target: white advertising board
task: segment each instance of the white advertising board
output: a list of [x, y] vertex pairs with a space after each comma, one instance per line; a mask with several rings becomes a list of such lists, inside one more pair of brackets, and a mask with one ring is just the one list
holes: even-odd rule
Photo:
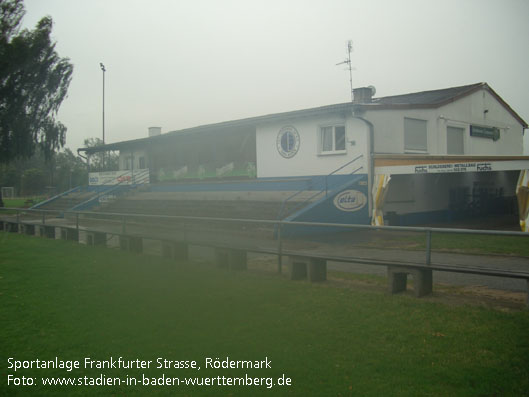
[[437, 173], [481, 172], [517, 170], [527, 169], [529, 166], [529, 160], [513, 160], [511, 161], [479, 161], [473, 162], [451, 163], [421, 164], [414, 164], [376, 167], [375, 172], [377, 174], [388, 174], [392, 175], [401, 174], [414, 174]]
[[125, 170], [115, 171], [97, 172], [93, 172], [89, 173], [89, 185], [124, 185], [147, 184], [149, 183], [149, 169], [139, 169], [137, 170]]

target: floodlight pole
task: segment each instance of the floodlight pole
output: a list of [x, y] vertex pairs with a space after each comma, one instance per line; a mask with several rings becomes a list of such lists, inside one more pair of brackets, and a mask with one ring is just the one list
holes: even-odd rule
[[[102, 71], [102, 134], [103, 146], [105, 143], [105, 75], [106, 69], [103, 63], [100, 63], [100, 67]], [[104, 151], [102, 157], [103, 168], [104, 170], [105, 162], [105, 153]]]

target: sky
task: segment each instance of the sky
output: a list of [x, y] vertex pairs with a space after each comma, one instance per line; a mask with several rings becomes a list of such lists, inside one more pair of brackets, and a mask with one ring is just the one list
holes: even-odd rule
[[[86, 138], [102, 137], [103, 79], [100, 62], [105, 64], [105, 137], [107, 143], [146, 137], [150, 126], [162, 126], [162, 133], [205, 124], [345, 102], [350, 101], [349, 73], [343, 65], [335, 66], [346, 59], [347, 40], [352, 40], [353, 87], [375, 85], [377, 97], [486, 82], [525, 120], [529, 122], [529, 22], [529, 1], [523, 0], [364, 0], [221, 0], [25, 0], [26, 14], [23, 21], [25, 27], [33, 28], [42, 17], [50, 15], [54, 20], [53, 35], [59, 56], [69, 58], [75, 67], [67, 98], [59, 109], [58, 118], [68, 129], [66, 146], [75, 151]], [[529, 139], [525, 147], [529, 155]]]

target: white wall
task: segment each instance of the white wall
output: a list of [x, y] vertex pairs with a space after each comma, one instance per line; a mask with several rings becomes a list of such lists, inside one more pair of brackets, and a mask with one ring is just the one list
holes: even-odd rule
[[[363, 158], [336, 174], [346, 174], [359, 167], [365, 167], [357, 173], [367, 173], [367, 162], [369, 129], [366, 123], [349, 115], [345, 116], [335, 115], [327, 115], [318, 117], [305, 117], [279, 122], [273, 122], [258, 126], [256, 130], [256, 144], [257, 174], [258, 178], [269, 177], [281, 177], [319, 175], [326, 175], [343, 165], [357, 156], [363, 154]], [[320, 127], [333, 124], [345, 124], [346, 138], [346, 154], [319, 154]], [[289, 125], [294, 126], [298, 132], [300, 137], [299, 149], [296, 155], [290, 158], [285, 158], [279, 154], [276, 143], [279, 131], [284, 127]]]
[[[146, 152], [143, 150], [138, 150], [134, 151], [120, 151], [119, 156], [119, 170], [125, 170], [126, 168], [127, 160], [132, 154], [134, 162], [133, 167], [135, 169], [145, 168], [149, 168], [149, 164]], [[145, 161], [145, 167], [140, 167], [140, 157], [144, 157]]]
[[[446, 131], [448, 126], [461, 127], [465, 129], [464, 146], [464, 154], [469, 155], [523, 155], [523, 148], [522, 127], [516, 119], [486, 90], [481, 90], [449, 104], [436, 109], [413, 109], [366, 111], [364, 117], [373, 123], [375, 131], [375, 153], [404, 153], [404, 117], [427, 120], [428, 148], [427, 154], [436, 155], [447, 155], [447, 136]], [[470, 136], [470, 124], [481, 126], [496, 127], [500, 129], [500, 138], [497, 142], [490, 139]]]
[[[465, 127], [465, 154], [474, 155], [523, 155], [523, 142], [522, 127], [516, 119], [486, 90], [481, 90], [460, 100], [438, 109], [439, 117], [439, 133], [440, 143], [438, 149], [440, 154], [446, 153], [446, 127], [450, 125], [461, 126]], [[500, 139], [496, 141], [490, 139], [470, 136], [470, 124], [484, 126], [497, 127], [500, 131]]]
[[404, 117], [417, 119], [427, 120], [427, 135], [428, 153], [433, 154], [436, 149], [435, 145], [437, 129], [434, 123], [436, 116], [436, 111], [428, 109], [411, 109], [407, 110], [389, 110], [367, 111], [364, 117], [374, 125], [375, 152], [378, 153], [404, 154]]

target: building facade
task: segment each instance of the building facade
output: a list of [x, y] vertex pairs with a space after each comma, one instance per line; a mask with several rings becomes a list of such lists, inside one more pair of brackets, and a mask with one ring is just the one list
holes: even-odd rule
[[518, 193], [527, 187], [519, 184], [520, 173], [529, 168], [529, 157], [523, 157], [523, 134], [527, 124], [486, 82], [465, 86], [374, 99], [372, 87], [355, 89], [353, 102], [269, 115], [203, 126], [83, 150], [88, 154], [103, 150], [120, 150], [120, 172], [148, 172], [150, 184], [177, 184], [181, 187], [190, 182], [232, 181], [236, 180], [259, 181], [281, 180], [292, 185], [301, 178], [307, 181], [306, 188], [327, 190], [320, 206], [299, 215], [298, 220], [337, 221], [382, 224], [414, 224], [453, 219], [472, 212], [476, 214], [519, 212], [522, 219], [528, 206]]

